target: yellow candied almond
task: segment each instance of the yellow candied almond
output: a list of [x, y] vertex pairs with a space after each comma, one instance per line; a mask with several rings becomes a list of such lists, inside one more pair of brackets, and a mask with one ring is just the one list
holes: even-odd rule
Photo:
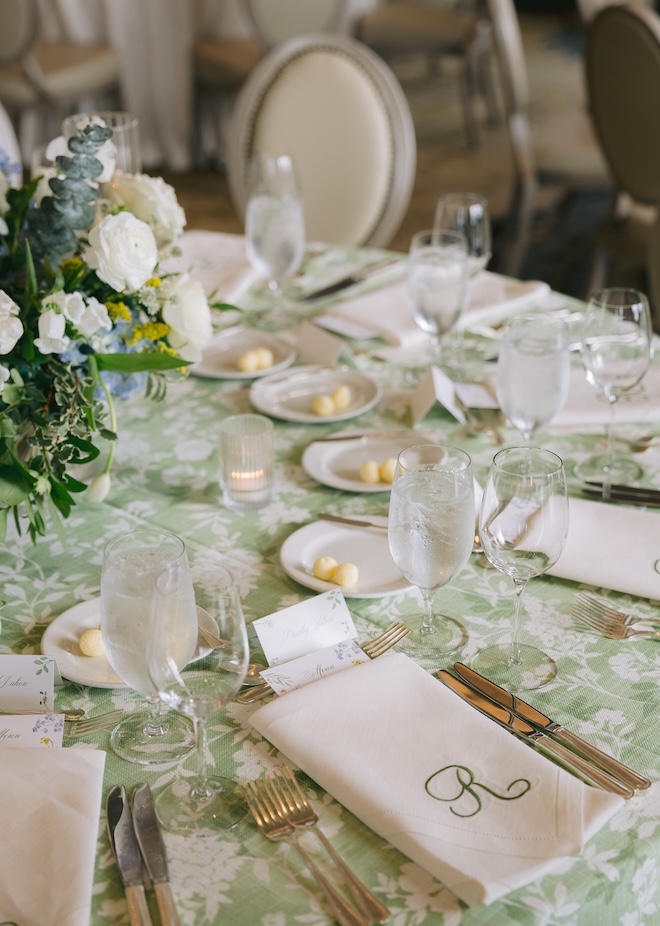
[[315, 577], [323, 581], [331, 582], [338, 562], [332, 557], [327, 555], [317, 558], [312, 567], [312, 572]]
[[369, 459], [363, 461], [360, 467], [360, 478], [364, 483], [374, 484], [380, 482], [380, 474], [378, 465], [376, 461]]
[[257, 371], [259, 368], [259, 357], [256, 350], [248, 350], [248, 351], [239, 356], [236, 363], [237, 368], [242, 372], [249, 373]]
[[335, 410], [334, 402], [330, 396], [326, 395], [317, 395], [312, 401], [311, 406], [313, 413], [321, 417], [327, 417], [333, 414]]
[[258, 369], [261, 370], [270, 368], [273, 364], [274, 360], [273, 352], [269, 349], [265, 347], [257, 347], [254, 352], [257, 356], [258, 364]]
[[379, 480], [385, 483], [392, 484], [394, 480], [396, 469], [396, 458], [387, 458], [380, 467], [379, 472]]
[[93, 657], [97, 657], [103, 655], [104, 651], [104, 647], [102, 637], [101, 630], [97, 628], [93, 628], [85, 631], [81, 636], [79, 642], [79, 646], [81, 651], [84, 656]]
[[334, 571], [332, 581], [336, 584], [342, 587], [352, 588], [358, 583], [359, 573], [357, 566], [351, 563], [346, 562], [338, 565]]
[[344, 385], [340, 385], [330, 394], [336, 410], [345, 410], [350, 404], [352, 399], [351, 392], [348, 386]]

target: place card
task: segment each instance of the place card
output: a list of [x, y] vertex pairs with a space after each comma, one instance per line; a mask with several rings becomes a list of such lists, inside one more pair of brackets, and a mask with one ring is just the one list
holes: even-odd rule
[[54, 702], [54, 688], [59, 676], [54, 658], [41, 655], [0, 655], [0, 711], [11, 711], [33, 710], [47, 712], [53, 709]]
[[345, 348], [345, 343], [339, 338], [323, 330], [315, 324], [305, 321], [300, 326], [297, 332], [297, 339], [296, 346], [298, 363], [328, 366], [335, 366]]
[[489, 389], [482, 383], [456, 383], [439, 368], [432, 366], [412, 394], [411, 403], [412, 422], [414, 426], [425, 417], [436, 402], [440, 403], [461, 425], [466, 423], [464, 408], [498, 408], [497, 401]]
[[251, 625], [256, 632], [269, 666], [273, 666], [356, 637], [357, 632], [342, 592], [334, 589], [275, 613], [253, 621]]
[[32, 715], [14, 715], [0, 716], [0, 748], [4, 746], [39, 747], [58, 748], [62, 746], [64, 725], [64, 714], [45, 713]]
[[345, 640], [336, 644], [289, 661], [285, 664], [264, 670], [260, 675], [273, 689], [279, 695], [294, 690], [322, 677], [368, 661], [369, 658], [353, 640]]

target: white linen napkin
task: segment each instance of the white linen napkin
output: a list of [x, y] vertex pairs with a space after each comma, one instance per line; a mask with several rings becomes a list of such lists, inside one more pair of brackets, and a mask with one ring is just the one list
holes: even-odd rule
[[[354, 322], [382, 337], [392, 345], [406, 348], [425, 343], [429, 336], [417, 326], [411, 313], [408, 302], [407, 281], [403, 279], [392, 285], [375, 290], [356, 298], [343, 301], [324, 310], [324, 314]], [[484, 271], [471, 281], [469, 305], [459, 320], [458, 327], [464, 328], [478, 322], [485, 323], [515, 311], [528, 309], [541, 300], [551, 291], [548, 285], [539, 281], [523, 282], [513, 280]]]
[[570, 497], [569, 506], [569, 526], [567, 539], [560, 559], [548, 570], [548, 574], [574, 581], [660, 601], [660, 512], [652, 510], [644, 511], [627, 506]]
[[338, 674], [331, 675], [270, 702], [252, 715], [249, 722], [284, 754], [369, 827], [433, 875], [468, 905], [489, 903], [548, 872], [561, 857], [580, 854], [585, 843], [623, 803], [623, 799], [588, 786], [524, 744], [470, 706], [402, 653], [395, 653]]
[[233, 305], [257, 279], [258, 275], [248, 261], [244, 236], [209, 231], [193, 230], [184, 233], [176, 243], [181, 251], [181, 256], [167, 260], [163, 265], [163, 270], [167, 272], [182, 272], [187, 271], [202, 284], [207, 295], [213, 297], [213, 301], [224, 301]]
[[3, 822], [3, 835], [0, 841], [0, 870], [2, 874], [2, 889], [0, 893], [0, 921], [13, 921], [23, 926], [89, 926], [95, 859], [100, 817], [105, 753], [99, 750], [3, 747], [0, 753], [0, 818]]
[[[553, 419], [550, 425], [550, 429], [580, 428], [603, 429], [610, 419], [610, 406], [604, 396], [593, 386], [589, 384], [581, 364], [576, 364], [571, 368], [569, 391], [566, 403], [562, 409]], [[625, 422], [658, 422], [658, 398], [660, 394], [660, 363], [652, 364], [639, 387], [627, 395], [623, 395], [616, 404], [614, 415], [615, 427]]]

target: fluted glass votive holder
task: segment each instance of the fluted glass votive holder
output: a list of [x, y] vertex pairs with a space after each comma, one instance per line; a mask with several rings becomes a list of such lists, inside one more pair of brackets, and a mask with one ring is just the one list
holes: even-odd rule
[[219, 476], [223, 503], [227, 508], [237, 511], [248, 511], [261, 508], [269, 503], [272, 496], [274, 451], [273, 444], [273, 422], [264, 416], [253, 414], [242, 414], [229, 417], [222, 422], [219, 429]]

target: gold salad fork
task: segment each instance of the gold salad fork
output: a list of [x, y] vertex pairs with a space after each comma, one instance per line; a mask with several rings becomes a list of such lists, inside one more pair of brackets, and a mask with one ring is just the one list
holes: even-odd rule
[[124, 712], [120, 709], [115, 710], [80, 720], [70, 721], [65, 720], [64, 727], [64, 737], [69, 738], [76, 738], [92, 734], [115, 726], [121, 719]]
[[284, 841], [291, 845], [298, 852], [323, 893], [334, 918], [342, 926], [368, 926], [368, 922], [334, 887], [323, 874], [311, 857], [296, 839], [294, 826], [288, 822], [280, 811], [280, 805], [271, 782], [267, 780], [254, 781], [241, 785], [250, 810], [260, 831], [271, 841]]
[[586, 626], [604, 636], [614, 639], [625, 639], [639, 637], [653, 637], [660, 638], [660, 631], [648, 629], [637, 629], [637, 624], [656, 624], [660, 622], [654, 621], [622, 612], [581, 592], [577, 597], [572, 612], [574, 617]]
[[287, 821], [295, 827], [310, 828], [320, 841], [343, 876], [357, 906], [369, 921], [375, 923], [384, 923], [391, 915], [391, 911], [360, 881], [337, 853], [321, 829], [317, 827], [319, 818], [301, 789], [292, 771], [287, 765], [272, 772], [269, 778], [273, 785], [273, 793], [277, 794], [280, 808]]
[[[406, 636], [410, 632], [410, 628], [396, 621], [379, 635], [363, 644], [359, 644], [361, 648], [370, 659], [375, 659], [384, 654]], [[261, 700], [274, 692], [270, 685], [265, 683], [242, 691], [236, 696], [235, 700], [244, 703], [250, 703]]]

